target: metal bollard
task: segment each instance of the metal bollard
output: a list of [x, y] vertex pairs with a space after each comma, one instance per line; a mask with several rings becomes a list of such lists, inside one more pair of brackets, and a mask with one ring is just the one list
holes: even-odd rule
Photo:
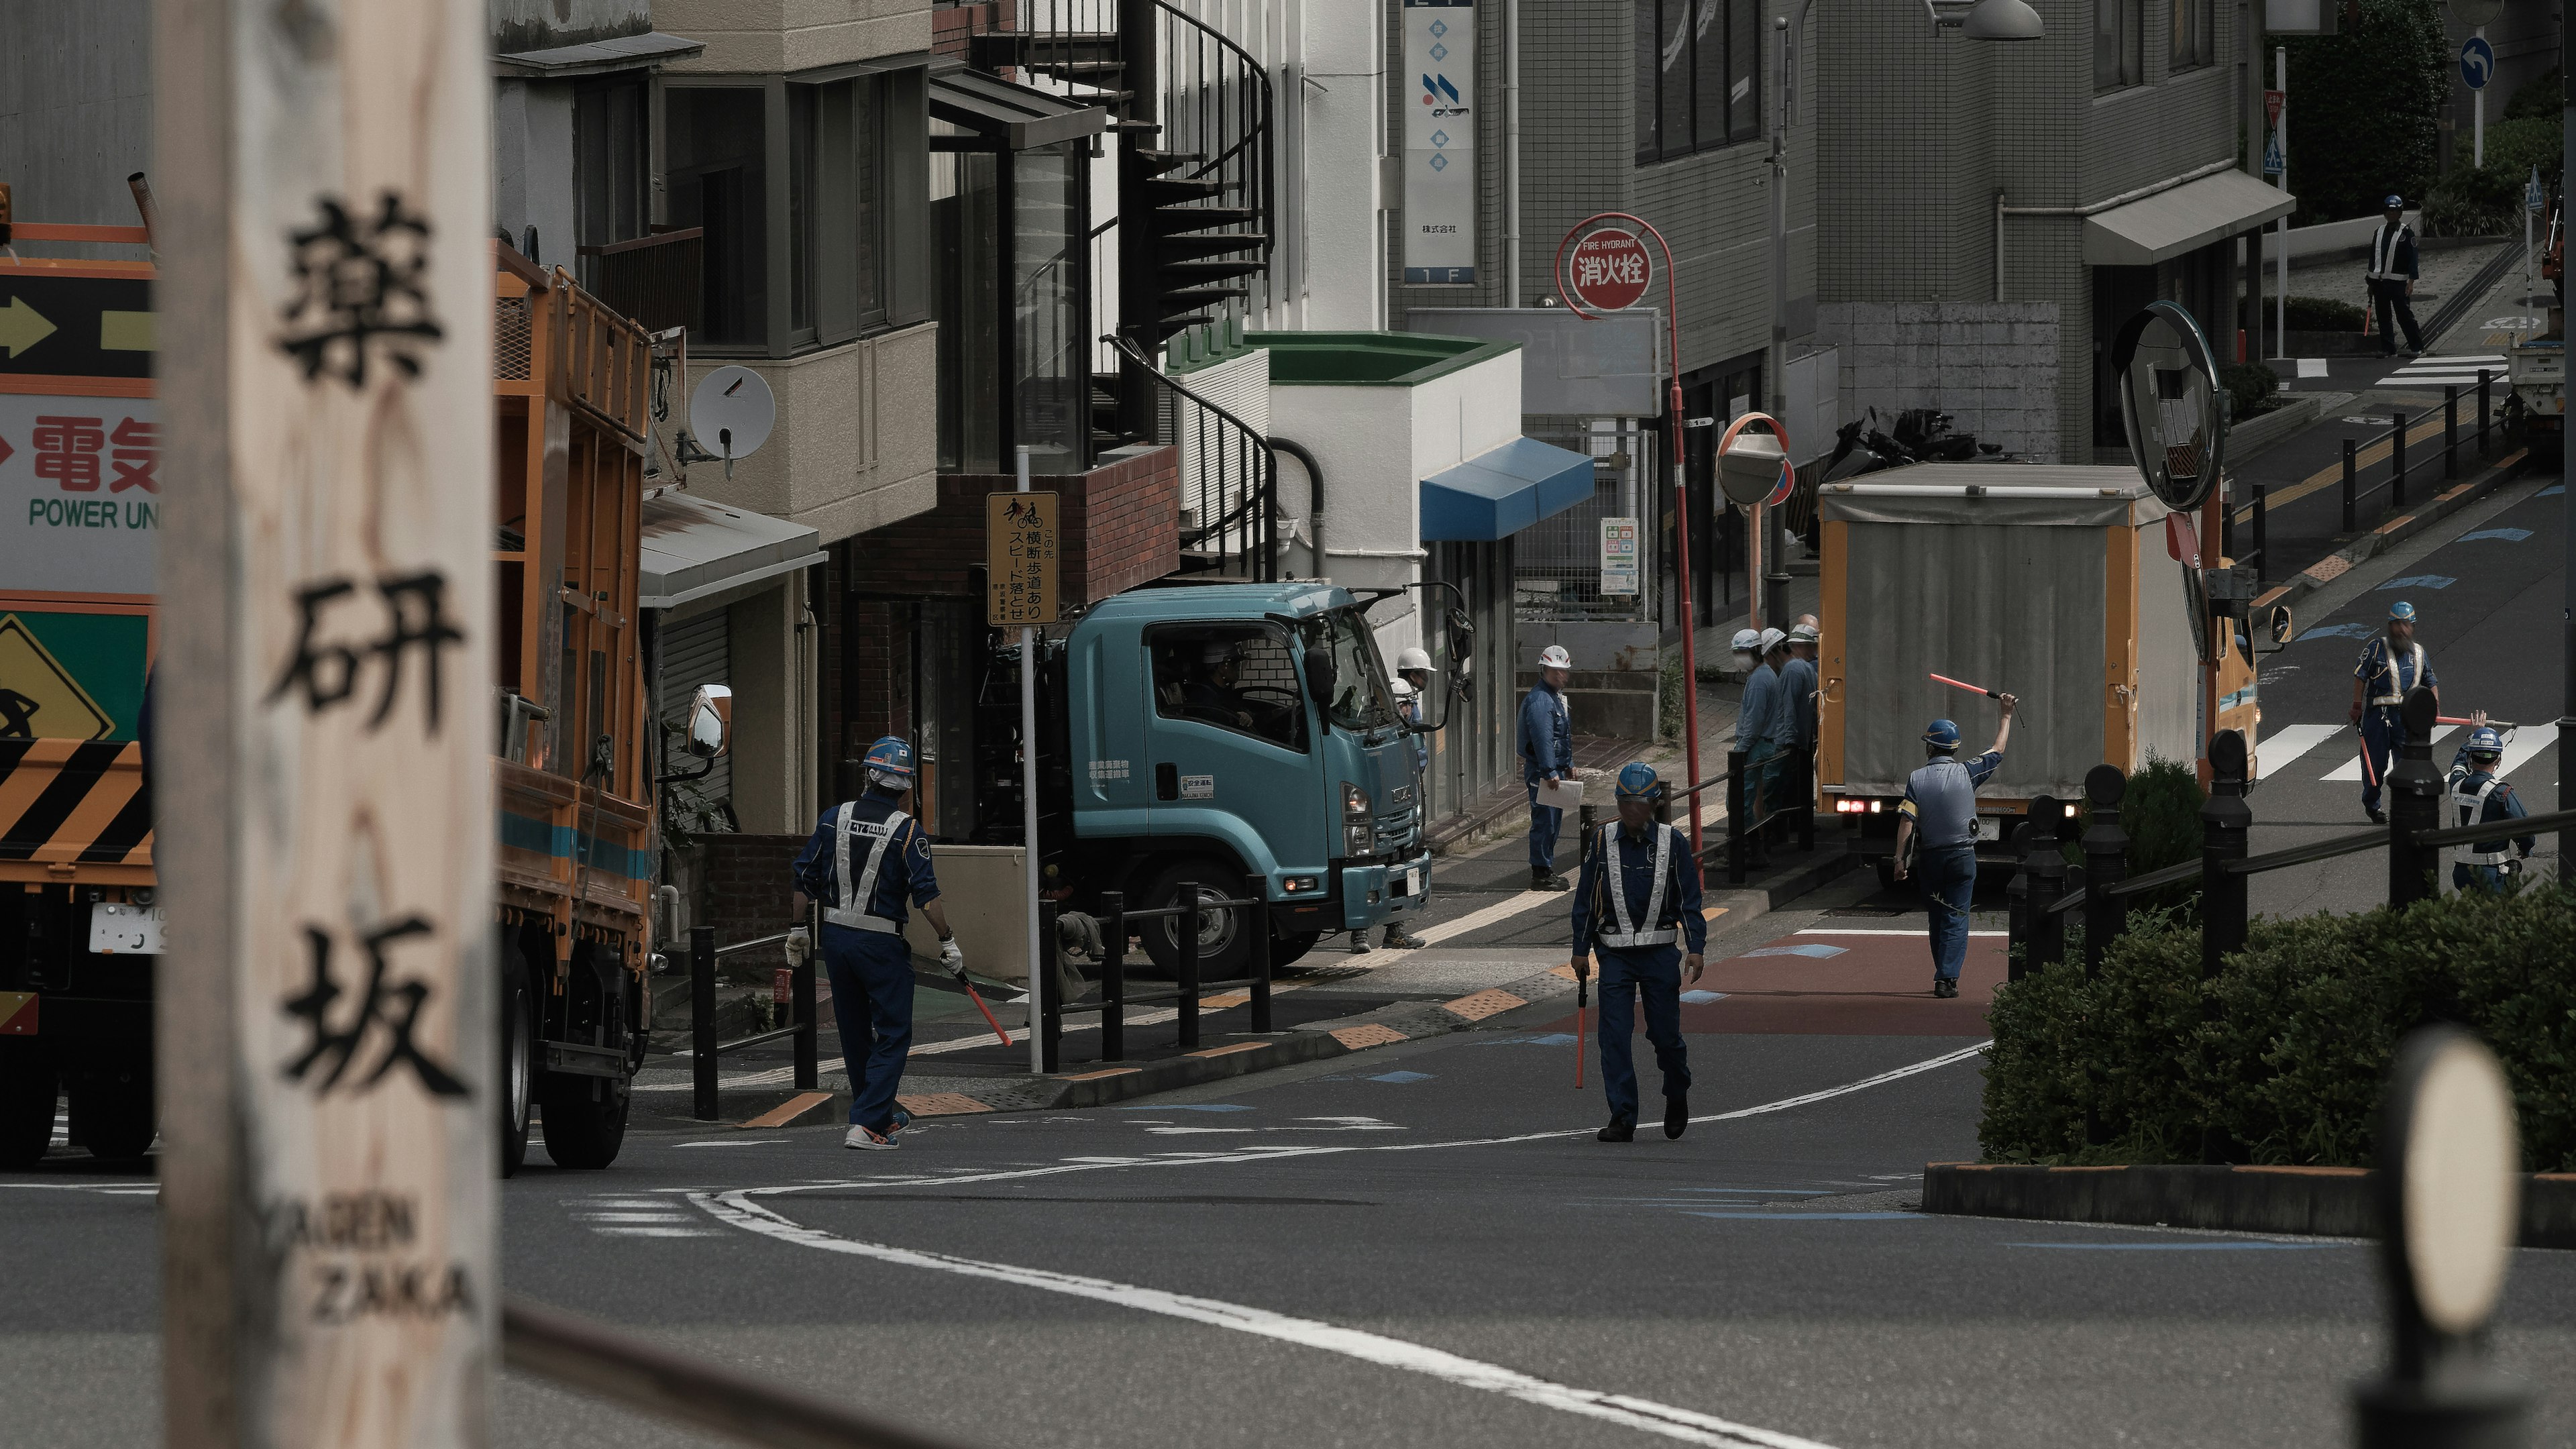
[[2444, 387], [2444, 476], [2446, 480], [2456, 478], [2457, 418], [2458, 389], [2456, 383]]
[[2268, 512], [2267, 505], [2267, 486], [2261, 478], [2252, 481], [2253, 495], [2253, 552], [2259, 583], [2270, 562], [2267, 535]]
[[2406, 506], [2405, 492], [2408, 468], [2406, 458], [2408, 419], [2404, 412], [2392, 409], [2394, 427], [2392, 433], [2392, 471], [2388, 512], [2394, 514]]
[[2064, 961], [2064, 913], [2050, 908], [2066, 893], [2066, 865], [2060, 845], [2064, 806], [2052, 796], [2040, 795], [2028, 805], [2029, 831], [2032, 837], [2025, 865], [2031, 876], [2026, 933], [2029, 943], [2026, 953], [2030, 970], [2038, 970]]
[[818, 903], [810, 909], [808, 928], [809, 949], [804, 960], [793, 972], [791, 991], [797, 1031], [793, 1039], [794, 1085], [798, 1091], [819, 1090], [819, 1031], [816, 974], [821, 953], [821, 909]]
[[1124, 958], [1128, 936], [1122, 891], [1105, 891], [1101, 893], [1103, 943], [1101, 1033], [1100, 1059], [1105, 1061], [1123, 1060]]
[[1177, 903], [1182, 913], [1174, 919], [1178, 934], [1178, 1045], [1184, 1049], [1195, 1049], [1200, 1043], [1199, 1018], [1199, 960], [1201, 921], [1199, 889], [1195, 883], [1183, 883]]
[[1744, 776], [1746, 753], [1740, 749], [1730, 749], [1727, 756], [1727, 774], [1726, 796], [1728, 819], [1727, 859], [1730, 884], [1740, 885], [1746, 881], [1749, 869], [1749, 845], [1744, 829], [1747, 804]]
[[2491, 370], [2481, 368], [2478, 373], [2478, 447], [2481, 460], [2491, 456], [2490, 433], [2492, 408], [2490, 394]]
[[702, 1121], [716, 1121], [719, 1116], [715, 987], [716, 983], [715, 929], [711, 926], [693, 926], [690, 930], [690, 967], [692, 975], [692, 1053], [694, 1117]]
[[2029, 902], [2033, 892], [2033, 882], [2028, 850], [2006, 888], [2008, 908], [2007, 925], [2008, 980], [2019, 981], [2028, 973], [2030, 932]]
[[2408, 739], [2384, 777], [2391, 834], [2389, 856], [2389, 903], [2399, 908], [2437, 893], [2434, 875], [2440, 856], [2439, 849], [2416, 846], [2414, 834], [2439, 828], [2444, 778], [2431, 763], [2430, 735], [2438, 711], [2431, 690], [2419, 685], [2407, 695], [2399, 710]]
[[1251, 952], [1250, 1022], [1252, 1033], [1265, 1034], [1273, 1031], [1271, 941], [1264, 879], [1256, 875], [1248, 878], [1245, 895], [1250, 903], [1243, 907]]
[[2203, 825], [2202, 922], [2202, 967], [2205, 980], [2218, 975], [2223, 957], [2243, 947], [2247, 928], [2247, 877], [2226, 871], [2228, 863], [2246, 858], [2252, 813], [2244, 797], [2248, 751], [2241, 732], [2226, 729], [2213, 736], [2208, 749], [2213, 783], [2200, 813]]
[[1057, 926], [1060, 905], [1054, 901], [1041, 901], [1039, 927], [1040, 968], [1037, 973], [1040, 992], [1039, 1012], [1032, 1028], [1040, 1033], [1040, 1065], [1042, 1073], [1053, 1074], [1061, 1069], [1061, 1050], [1063, 994], [1060, 977], [1061, 950], [1058, 943]]
[[2341, 464], [2341, 532], [2348, 535], [2357, 531], [2357, 445], [2354, 439], [2342, 439]]
[[2125, 794], [2125, 773], [2107, 762], [2088, 772], [2085, 784], [2092, 819], [2081, 840], [2086, 861], [2085, 962], [2088, 974], [2097, 972], [2109, 944], [2125, 931], [2126, 908], [2118, 899], [2107, 895], [2108, 888], [2125, 878], [2125, 854], [2129, 841], [2120, 823], [2119, 805]]

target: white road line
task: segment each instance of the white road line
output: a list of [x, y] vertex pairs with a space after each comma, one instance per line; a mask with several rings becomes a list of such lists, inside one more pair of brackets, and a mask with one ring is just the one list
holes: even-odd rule
[[2505, 776], [2543, 750], [2556, 742], [2560, 728], [2555, 723], [2526, 725], [2518, 728], [2508, 742], [2497, 772], [2499, 776]]
[[[2320, 777], [2323, 782], [2355, 782], [2363, 780], [2359, 738], [2356, 732], [2352, 755], [2334, 770]], [[2457, 732], [2459, 726], [2440, 726], [2431, 737], [2431, 742], [2437, 749], [2447, 737]]]
[[[1801, 929], [1793, 934], [1800, 935], [1897, 936], [1919, 938], [1926, 935], [1926, 928], [1898, 929], [1873, 928], [1869, 929], [1849, 929], [1817, 927]], [[2009, 935], [2008, 931], [1984, 930], [1972, 930], [1967, 933], [1970, 937], [2001, 937]]]
[[748, 1200], [747, 1190], [721, 1194], [692, 1193], [689, 1199], [720, 1222], [796, 1246], [1005, 1283], [1182, 1319], [1425, 1375], [1451, 1383], [1713, 1449], [1828, 1449], [1818, 1442], [1640, 1398], [1566, 1385], [1406, 1340], [1258, 1308], [1104, 1279], [861, 1241], [803, 1226]]
[[600, 1227], [593, 1230], [601, 1235], [664, 1238], [721, 1236], [708, 1228], [692, 1226], [642, 1227]]
[[2295, 724], [2286, 726], [2261, 739], [2256, 752], [2258, 768], [2263, 779], [2274, 777], [2296, 760], [2348, 727], [2328, 724]]
[[[1332, 1145], [1249, 1145], [1235, 1151], [1169, 1155], [1150, 1159], [1077, 1157], [1042, 1166], [963, 1173], [835, 1179], [741, 1190], [755, 1197], [814, 1191], [1019, 1180], [1126, 1167], [1171, 1167], [1236, 1164], [1361, 1152], [1407, 1152], [1526, 1143], [1589, 1136], [1596, 1129], [1584, 1127], [1495, 1137], [1427, 1142]], [[1820, 1091], [1726, 1112], [1691, 1118], [1694, 1124], [1736, 1120], [1794, 1108], [1887, 1084], [1979, 1056], [1991, 1042], [1983, 1043]]]

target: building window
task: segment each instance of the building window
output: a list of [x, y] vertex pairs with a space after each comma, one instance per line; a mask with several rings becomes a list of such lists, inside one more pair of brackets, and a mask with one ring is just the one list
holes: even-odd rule
[[883, 139], [880, 87], [874, 77], [863, 76], [827, 84], [788, 86], [791, 254], [791, 326], [798, 342], [842, 342], [885, 319], [881, 270]]
[[1762, 7], [1758, 0], [1635, 0], [1636, 155], [1641, 164], [1757, 139], [1761, 131]]
[[[646, 90], [640, 79], [623, 77], [577, 90], [574, 105], [576, 246], [594, 248], [645, 236], [648, 222], [647, 193], [649, 160], [646, 143]], [[596, 292], [595, 257], [583, 255], [581, 283]]]
[[704, 228], [703, 321], [693, 345], [759, 349], [767, 344], [767, 269], [765, 92], [760, 87], [722, 87], [674, 87], [667, 93], [665, 129], [669, 213], [675, 226]]
[[1188, 720], [1252, 736], [1293, 751], [1307, 749], [1306, 704], [1285, 638], [1275, 631], [1255, 626], [1155, 630], [1148, 646], [1158, 715], [1167, 719]]
[[2094, 73], [2096, 91], [2105, 91], [2139, 84], [2143, 78], [2142, 55], [2142, 0], [2095, 0]]
[[2171, 69], [2178, 71], [2211, 65], [2214, 60], [2214, 0], [2174, 0]]

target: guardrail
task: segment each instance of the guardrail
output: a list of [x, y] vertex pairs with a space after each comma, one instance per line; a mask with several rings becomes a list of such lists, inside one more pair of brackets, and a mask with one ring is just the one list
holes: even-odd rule
[[814, 975], [819, 938], [809, 934], [809, 949], [802, 961], [792, 967], [791, 998], [793, 1017], [791, 1024], [728, 1042], [716, 1041], [716, 962], [720, 957], [782, 944], [796, 933], [792, 930], [717, 947], [713, 926], [692, 926], [689, 931], [690, 950], [693, 1090], [693, 1116], [702, 1122], [719, 1120], [718, 1066], [721, 1056], [784, 1038], [794, 1037], [794, 1088], [800, 1091], [819, 1090], [817, 1002]]
[[[2384, 491], [2389, 495], [2388, 512], [2404, 509], [2411, 471], [2429, 459], [2410, 465], [2407, 459], [2409, 415], [2393, 409], [2391, 429], [2365, 439], [2343, 438], [2341, 465], [2341, 532], [2348, 534], [2359, 531], [2359, 504]], [[2444, 386], [2443, 437], [2440, 452], [2443, 480], [2448, 481], [2458, 477], [2461, 389], [2456, 383]], [[2482, 460], [2492, 456], [2493, 401], [2490, 390], [2494, 380], [2492, 369], [2479, 369], [2475, 397], [2477, 409], [2477, 455]], [[2360, 482], [2359, 451], [2384, 441], [2391, 443], [2387, 476], [2364, 488]], [[2255, 524], [2259, 546], [2264, 528], [2262, 498], [2258, 491]]]
[[1729, 884], [1742, 884], [1748, 879], [1753, 855], [1772, 822], [1787, 817], [1795, 829], [1796, 848], [1805, 852], [1814, 849], [1814, 787], [1811, 753], [1795, 748], [1781, 754], [1778, 785], [1767, 789], [1768, 780], [1747, 779], [1748, 754], [1740, 749], [1729, 749], [1725, 776], [1728, 817], [1727, 859]]
[[[1060, 1001], [1058, 910], [1054, 903], [1042, 903], [1040, 937], [1050, 957], [1041, 973], [1040, 1029], [1043, 1071], [1059, 1071], [1064, 1017], [1098, 1013], [1101, 1024], [1100, 1061], [1124, 1061], [1127, 1008], [1167, 1001], [1178, 1002], [1177, 1044], [1184, 1052], [1200, 1046], [1203, 989], [1200, 977], [1200, 945], [1206, 911], [1242, 911], [1251, 954], [1248, 1005], [1252, 1033], [1273, 1031], [1270, 935], [1265, 904], [1256, 888], [1240, 899], [1203, 895], [1197, 883], [1184, 883], [1176, 906], [1130, 911], [1124, 907], [1124, 892], [1104, 892], [1098, 925], [1102, 946], [1100, 1000], [1086, 1004]], [[1175, 987], [1131, 994], [1125, 984], [1126, 939], [1133, 922], [1175, 922]]]

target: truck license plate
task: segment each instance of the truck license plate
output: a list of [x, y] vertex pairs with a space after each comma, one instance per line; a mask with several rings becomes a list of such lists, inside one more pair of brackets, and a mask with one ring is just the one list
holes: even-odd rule
[[163, 954], [164, 910], [160, 907], [100, 902], [93, 905], [90, 926], [88, 951], [101, 954]]

